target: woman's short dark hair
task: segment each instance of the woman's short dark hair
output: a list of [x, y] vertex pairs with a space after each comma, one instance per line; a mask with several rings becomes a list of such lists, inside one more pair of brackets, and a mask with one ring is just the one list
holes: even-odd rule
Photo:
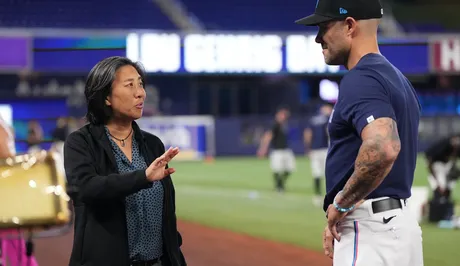
[[136, 63], [126, 57], [114, 56], [102, 60], [95, 65], [88, 74], [85, 86], [85, 94], [87, 105], [86, 119], [91, 124], [106, 124], [112, 116], [112, 108], [106, 105], [105, 101], [112, 91], [112, 85], [116, 77], [116, 72], [119, 68], [127, 65], [131, 65], [136, 69], [145, 85], [145, 73], [143, 67], [138, 63]]

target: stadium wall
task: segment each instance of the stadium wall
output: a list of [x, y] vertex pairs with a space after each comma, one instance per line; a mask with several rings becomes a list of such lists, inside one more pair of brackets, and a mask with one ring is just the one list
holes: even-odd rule
[[[179, 159], [190, 160], [199, 160], [207, 157], [224, 156], [255, 156], [261, 137], [265, 131], [270, 129], [274, 119], [270, 116], [255, 116], [224, 118], [214, 118], [211, 116], [162, 116], [160, 117], [146, 117], [139, 120], [141, 128], [159, 136], [167, 146], [179, 146], [185, 155]], [[420, 137], [419, 148], [420, 153], [424, 151], [428, 145], [440, 138], [455, 133], [460, 132], [460, 117], [456, 116], [442, 116], [428, 117], [426, 116], [421, 119], [419, 130]], [[294, 117], [290, 119], [288, 128], [289, 144], [295, 154], [300, 155], [305, 153], [305, 149], [302, 137], [308, 122], [308, 116], [303, 117]]]
[[[215, 125], [216, 147], [216, 156], [255, 156], [259, 144], [260, 138], [264, 131], [269, 129], [273, 121], [273, 117], [259, 117], [232, 118], [215, 119]], [[460, 117], [456, 116], [441, 116], [429, 117], [422, 117], [419, 129], [419, 152], [423, 152], [432, 142], [451, 134], [460, 132]], [[290, 146], [293, 150], [295, 154], [300, 155], [305, 153], [305, 150], [302, 139], [303, 130], [307, 125], [308, 116], [302, 118], [291, 118], [289, 122], [289, 130]]]

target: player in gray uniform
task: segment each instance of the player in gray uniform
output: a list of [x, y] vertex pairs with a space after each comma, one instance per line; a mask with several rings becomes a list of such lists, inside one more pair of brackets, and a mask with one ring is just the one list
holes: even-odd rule
[[310, 119], [307, 127], [304, 131], [304, 142], [307, 154], [310, 160], [311, 169], [314, 181], [314, 191], [315, 195], [313, 198], [313, 204], [317, 206], [321, 205], [322, 201], [322, 196], [321, 183], [322, 179], [325, 175], [325, 167], [327, 154], [329, 143], [329, 139], [327, 131], [327, 124], [332, 111], [331, 104], [322, 104], [319, 110], [319, 114], [315, 115]]
[[319, 0], [314, 14], [297, 21], [298, 24], [319, 26], [319, 31], [316, 40], [322, 47], [326, 63], [330, 65], [343, 65], [348, 70], [340, 82], [338, 99], [329, 120], [328, 129], [330, 145], [326, 162], [326, 195], [323, 207], [326, 212], [327, 222], [323, 237], [323, 246], [326, 255], [333, 258], [333, 266], [423, 266], [422, 232], [417, 220], [407, 207], [407, 201], [411, 194], [418, 149], [418, 129], [421, 109], [414, 88], [403, 74], [380, 53], [377, 40], [378, 27], [383, 13], [382, 6], [378, 0]]
[[270, 130], [265, 133], [261, 140], [260, 146], [257, 152], [258, 157], [265, 157], [270, 147], [271, 148], [269, 157], [270, 159], [270, 166], [273, 173], [275, 184], [275, 189], [279, 192], [285, 192], [285, 183], [289, 176], [295, 169], [295, 157], [292, 150], [288, 147], [287, 122], [289, 115], [289, 111], [283, 107], [277, 111], [275, 118], [275, 122]]

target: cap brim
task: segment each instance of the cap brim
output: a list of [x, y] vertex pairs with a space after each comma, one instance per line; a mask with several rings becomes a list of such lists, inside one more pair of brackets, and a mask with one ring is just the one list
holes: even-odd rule
[[326, 22], [333, 20], [333, 18], [316, 14], [312, 14], [312, 15], [305, 17], [295, 21], [296, 25], [297, 24], [308, 26], [315, 26], [321, 23]]

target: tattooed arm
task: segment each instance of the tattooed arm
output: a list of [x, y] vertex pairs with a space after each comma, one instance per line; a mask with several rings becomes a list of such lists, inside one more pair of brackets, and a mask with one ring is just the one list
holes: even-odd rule
[[344, 187], [343, 191], [337, 196], [336, 201], [339, 206], [346, 208], [355, 204], [363, 199], [379, 186], [390, 171], [398, 155], [401, 148], [399, 136], [396, 122], [390, 118], [379, 118], [366, 126], [361, 133], [362, 143], [355, 164], [354, 172]]

